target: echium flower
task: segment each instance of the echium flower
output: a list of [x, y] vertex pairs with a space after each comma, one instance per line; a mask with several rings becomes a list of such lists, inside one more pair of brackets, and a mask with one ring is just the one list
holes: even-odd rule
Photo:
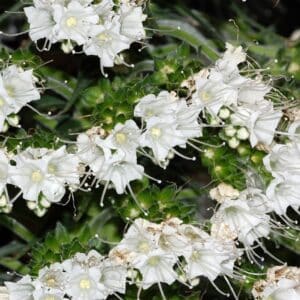
[[245, 245], [246, 252], [254, 263], [256, 261], [255, 257], [252, 255], [251, 250], [252, 245], [256, 242], [260, 247], [264, 248], [263, 244], [260, 242], [260, 238], [267, 237], [270, 233], [271, 228], [269, 212], [270, 210], [269, 201], [265, 195], [259, 189], [249, 189], [241, 192], [237, 199], [225, 199], [221, 204], [211, 220], [212, 224], [219, 226], [222, 224], [226, 224], [231, 232], [236, 235], [239, 241]]
[[32, 101], [39, 100], [40, 98], [40, 94], [36, 86], [37, 79], [33, 75], [33, 69], [25, 70], [15, 65], [11, 65], [0, 71], [0, 133], [5, 128], [4, 124], [6, 120], [10, 123], [9, 119], [9, 115], [18, 113], [22, 108]]
[[272, 200], [272, 210], [281, 215], [286, 215], [288, 207], [293, 208], [296, 212], [300, 206], [300, 193], [298, 185], [300, 176], [299, 164], [300, 162], [300, 143], [296, 140], [285, 144], [275, 144], [271, 149], [270, 153], [264, 157], [263, 162], [267, 170], [272, 174], [274, 178], [269, 185], [266, 192], [268, 197]]
[[51, 150], [44, 148], [27, 148], [26, 150], [15, 155], [12, 159], [15, 163], [15, 165], [10, 166], [10, 176], [8, 182], [20, 188], [24, 199], [31, 201], [37, 201], [42, 194], [48, 202], [59, 202], [66, 192], [65, 187], [67, 184], [74, 187], [79, 185], [79, 159], [74, 155], [67, 153], [65, 146], [64, 146], [56, 150]]
[[267, 274], [267, 279], [258, 281], [253, 285], [252, 293], [255, 299], [264, 300], [272, 299], [273, 300], [283, 300], [287, 299], [294, 300], [300, 299], [300, 269], [296, 267], [291, 267], [285, 265], [281, 266], [276, 266], [268, 269]]
[[92, 1], [73, 0], [69, 1], [56, 0], [50, 1], [34, 0], [33, 6], [24, 7], [24, 11], [29, 23], [29, 36], [36, 44], [41, 38], [45, 40], [42, 50], [49, 50], [52, 44], [60, 41], [65, 43], [62, 47], [66, 52], [74, 51], [74, 46], [82, 46], [83, 52], [87, 55], [94, 55], [99, 57], [101, 70], [105, 76], [104, 67], [111, 67], [116, 63], [123, 63], [127, 65], [120, 54], [124, 49], [129, 49], [131, 44], [135, 42], [140, 42], [146, 36], [143, 24], [147, 17], [143, 12], [142, 7], [131, 2], [123, 1], [117, 6], [112, 0], [104, 0], [99, 3]]

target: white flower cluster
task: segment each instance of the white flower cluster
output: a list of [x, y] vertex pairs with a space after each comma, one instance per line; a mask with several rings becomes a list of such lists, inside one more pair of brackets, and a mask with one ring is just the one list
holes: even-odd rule
[[242, 243], [244, 244], [246, 252], [252, 263], [260, 264], [255, 257], [259, 257], [257, 255], [253, 255], [253, 247], [255, 243], [261, 247], [267, 252], [260, 239], [264, 237], [268, 237], [272, 228], [271, 218], [269, 214], [271, 211], [271, 202], [261, 190], [256, 188], [249, 188], [239, 193], [239, 192], [228, 185], [222, 183], [217, 187], [210, 191], [211, 197], [221, 203], [215, 212], [211, 220], [213, 231], [224, 230], [226, 227], [227, 234], [238, 239]]
[[4, 132], [8, 129], [8, 125], [17, 126], [19, 122], [18, 116], [15, 115], [28, 103], [32, 101], [40, 99], [40, 94], [35, 84], [38, 80], [33, 76], [33, 70], [23, 70], [22, 68], [15, 65], [10, 65], [0, 71], [0, 132]]
[[252, 293], [255, 299], [262, 300], [270, 300], [268, 299], [277, 300], [285, 300], [287, 299], [292, 300], [296, 300], [300, 299], [300, 269], [296, 267], [289, 267], [284, 265], [282, 266], [277, 266], [270, 268], [267, 272], [267, 276], [266, 280], [261, 280], [255, 283], [253, 288]]
[[[202, 128], [218, 124], [225, 127], [225, 134], [230, 138], [228, 142], [230, 147], [237, 147], [240, 140], [250, 139], [251, 146], [261, 144], [270, 145], [273, 139], [276, 127], [283, 113], [274, 109], [272, 102], [264, 98], [271, 88], [260, 79], [252, 79], [241, 75], [238, 65], [245, 62], [246, 55], [240, 46], [236, 48], [227, 43], [227, 50], [212, 68], [203, 70], [187, 80], [181, 85], [189, 88], [190, 94], [187, 98], [179, 98], [175, 92], [162, 91], [157, 95], [150, 94], [140, 99], [134, 109], [134, 115], [138, 120], [138, 124], [133, 120], [128, 120], [123, 124], [116, 124], [113, 130], [108, 133], [98, 127], [93, 127], [86, 132], [79, 134], [76, 142], [77, 150], [76, 154], [68, 154], [65, 147], [60, 150], [65, 161], [59, 165], [67, 164], [64, 171], [60, 170], [57, 174], [50, 171], [44, 158], [57, 151], [42, 149], [27, 149], [23, 153], [9, 154], [2, 150], [2, 156], [8, 156], [13, 157], [14, 165], [3, 159], [2, 194], [0, 205], [2, 211], [10, 211], [13, 200], [9, 202], [7, 191], [3, 194], [6, 184], [13, 184], [20, 188], [24, 199], [31, 201], [27, 204], [41, 216], [52, 202], [57, 202], [61, 200], [68, 185], [71, 192], [83, 186], [104, 186], [101, 199], [102, 205], [107, 189], [114, 188], [118, 194], [129, 192], [133, 195], [130, 184], [134, 180], [139, 180], [144, 176], [151, 177], [144, 172], [143, 166], [138, 163], [138, 156], [144, 155], [160, 166], [166, 168], [170, 159], [177, 155], [187, 159], [194, 159], [194, 157], [186, 157], [178, 150], [188, 146], [201, 151], [201, 142], [197, 139], [202, 136]], [[267, 193], [270, 198], [280, 198], [280, 193], [275, 197], [271, 196], [273, 186], [278, 187], [278, 181], [284, 177], [288, 186], [297, 181], [295, 176], [284, 176], [281, 172], [270, 186]], [[298, 194], [295, 184], [288, 200], [277, 200], [273, 202], [289, 202], [282, 207], [290, 205], [295, 208], [299, 205]], [[18, 173], [23, 167], [27, 170], [27, 164], [33, 165], [27, 173], [22, 173], [22, 180]], [[82, 1], [77, 5], [81, 5], [90, 10], [93, 4]], [[26, 86], [30, 91], [37, 92], [32, 82]], [[47, 2], [52, 8], [62, 4]], [[125, 2], [121, 5], [129, 5], [134, 10], [139, 8]], [[44, 9], [45, 3], [39, 2], [39, 9]], [[290, 149], [291, 145], [282, 145], [281, 149]], [[37, 170], [41, 176], [32, 176]], [[89, 179], [92, 174], [95, 178], [91, 183]], [[290, 162], [290, 170], [296, 170]], [[278, 208], [271, 208], [272, 211], [279, 212]], [[107, 1], [103, 1], [98, 5], [104, 5]], [[293, 146], [300, 141], [295, 139]], [[248, 117], [243, 112], [251, 113]], [[89, 167], [88, 171], [85, 170], [85, 165]], [[80, 177], [84, 175], [83, 179], [79, 182]], [[210, 124], [203, 124], [206, 120]], [[281, 182], [280, 187], [285, 188]], [[285, 169], [287, 165], [282, 163]]]
[[33, 279], [29, 276], [25, 276], [19, 281], [15, 283], [9, 282], [5, 283], [8, 289], [9, 299], [14, 300], [49, 300], [71, 299], [90, 300], [97, 300], [106, 299], [110, 295], [116, 295], [116, 293], [125, 293], [127, 271], [126, 266], [121, 265], [108, 258], [105, 258], [96, 251], [92, 250], [88, 254], [78, 253], [72, 258], [66, 260], [61, 263], [55, 263], [40, 270], [37, 278]]
[[119, 296], [115, 293], [125, 294], [127, 280], [131, 284], [135, 284], [139, 287], [138, 300], [142, 289], [147, 289], [154, 284], [158, 284], [163, 295], [161, 283], [172, 284], [177, 280], [182, 283], [190, 286], [197, 285], [199, 276], [205, 276], [212, 282], [219, 276], [233, 277], [234, 262], [239, 258], [241, 253], [235, 246], [234, 240], [223, 235], [209, 234], [198, 227], [192, 225], [184, 224], [178, 218], [173, 218], [159, 224], [153, 223], [143, 219], [136, 219], [118, 245], [110, 251], [108, 257], [103, 257], [97, 252], [92, 250], [88, 254], [78, 253], [72, 258], [60, 263], [55, 263], [40, 270], [37, 278], [33, 279], [29, 276], [24, 277], [16, 283], [6, 282], [11, 300], [67, 299], [94, 300], [106, 299], [110, 295]]
[[243, 76], [239, 69], [239, 65], [246, 62], [246, 54], [240, 46], [236, 48], [227, 43], [226, 45], [227, 49], [222, 58], [216, 61], [215, 66], [209, 69], [205, 69], [194, 75], [182, 83], [182, 86], [190, 89], [193, 105], [199, 105], [207, 116], [208, 113], [211, 125], [224, 125], [225, 135], [229, 138], [228, 143], [230, 147], [237, 148], [241, 140], [245, 140], [249, 139], [252, 147], [260, 143], [270, 145], [273, 140], [276, 128], [282, 116], [282, 111], [274, 109], [273, 102], [264, 98], [272, 90], [269, 85], [264, 83], [259, 71], [256, 72], [255, 78], [248, 78], [252, 71], [247, 68], [245, 73], [249, 76]]
[[[0, 210], [6, 212], [10, 211], [15, 200], [22, 194], [23, 199], [27, 200], [27, 204], [29, 208], [35, 211], [38, 216], [43, 216], [52, 203], [61, 201], [66, 191], [66, 185], [70, 189], [75, 190], [79, 186], [80, 170], [79, 160], [77, 156], [73, 154], [67, 153], [65, 145], [56, 150], [52, 150], [44, 148], [28, 148], [20, 153], [8, 155], [4, 149], [0, 149], [0, 193], [1, 197], [0, 204]], [[7, 184], [11, 184], [19, 188], [20, 192], [12, 200], [8, 197]]]
[[274, 178], [269, 185], [266, 192], [267, 196], [272, 200], [273, 210], [279, 215], [286, 215], [288, 206], [292, 208], [297, 212], [300, 206], [300, 191], [299, 187], [300, 173], [299, 167], [300, 161], [300, 144], [299, 133], [296, 132], [299, 127], [299, 122], [292, 124], [290, 128], [290, 140], [285, 144], [276, 144], [272, 146], [269, 154], [265, 157], [263, 161], [266, 168], [272, 175]]
[[30, 25], [29, 34], [31, 39], [35, 42], [41, 39], [45, 39], [43, 50], [49, 50], [52, 44], [61, 41], [65, 42], [63, 49], [68, 52], [73, 50], [75, 46], [82, 46], [83, 52], [87, 55], [94, 55], [99, 57], [102, 71], [103, 73], [103, 67], [111, 67], [116, 63], [124, 63], [123, 58], [120, 52], [129, 48], [132, 43], [139, 41], [145, 38], [145, 31], [143, 26], [143, 22], [146, 18], [140, 5], [135, 4], [135, 1], [123, 0], [116, 6], [112, 0], [95, 1], [91, 0], [33, 0], [34, 6], [25, 7], [24, 10]]
[[[79, 135], [77, 139], [78, 156], [83, 163], [89, 166], [98, 183], [103, 183], [105, 192], [111, 182], [117, 193], [121, 194], [125, 192], [126, 188], [130, 189], [130, 181], [140, 179], [144, 176], [144, 168], [137, 163], [137, 152], [149, 157], [156, 163], [165, 168], [170, 158], [176, 154], [181, 155], [178, 151], [174, 149], [177, 146], [185, 148], [190, 138], [195, 138], [201, 136], [201, 127], [199, 123], [199, 109], [191, 105], [187, 105], [185, 99], [179, 99], [176, 94], [163, 91], [158, 96], [152, 95], [148, 95], [141, 99], [135, 108], [134, 113], [136, 117], [141, 117], [142, 121], [142, 128], [139, 128], [134, 120], [128, 120], [123, 124], [117, 124], [108, 136], [99, 128], [95, 127]], [[151, 149], [151, 154], [144, 152], [146, 147]]]

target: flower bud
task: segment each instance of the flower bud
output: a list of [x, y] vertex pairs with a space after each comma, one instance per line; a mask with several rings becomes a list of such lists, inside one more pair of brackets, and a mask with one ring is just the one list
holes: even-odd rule
[[224, 132], [225, 130], [225, 135], [229, 137], [233, 137], [236, 133], [237, 130], [231, 125], [230, 125], [226, 127], [225, 126]]
[[240, 140], [247, 140], [249, 138], [249, 134], [248, 130], [244, 127], [243, 127], [239, 129], [238, 128], [237, 134], [237, 138]]
[[235, 149], [239, 146], [240, 142], [236, 137], [232, 137], [228, 142], [229, 147], [233, 149]]

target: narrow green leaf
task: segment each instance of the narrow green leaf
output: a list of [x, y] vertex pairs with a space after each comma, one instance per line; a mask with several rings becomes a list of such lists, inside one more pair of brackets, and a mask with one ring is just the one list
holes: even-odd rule
[[4, 258], [0, 258], [0, 265], [2, 265], [4, 267], [13, 271], [15, 271], [22, 274], [28, 274], [30, 270], [29, 269], [29, 268], [19, 261], [12, 258], [6, 257], [2, 257]]
[[31, 241], [35, 240], [35, 236], [23, 225], [19, 222], [11, 217], [4, 215], [3, 214], [0, 218], [0, 224], [10, 230], [15, 234], [24, 240], [28, 242], [33, 242]]
[[211, 60], [215, 61], [214, 60], [218, 59], [219, 55], [218, 51], [210, 46], [211, 42], [207, 39], [199, 32], [192, 26], [188, 23], [183, 21], [175, 20], [170, 20], [166, 19], [162, 20], [157, 20], [158, 28], [166, 35], [174, 37], [187, 43], [193, 47], [197, 50], [201, 47], [202, 52]]
[[2, 257], [13, 254], [18, 253], [22, 251], [26, 245], [17, 241], [12, 241], [12, 242], [0, 248], [0, 257]]

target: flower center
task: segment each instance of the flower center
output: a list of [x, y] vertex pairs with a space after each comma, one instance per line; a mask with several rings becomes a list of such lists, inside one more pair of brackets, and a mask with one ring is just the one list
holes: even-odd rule
[[151, 109], [147, 109], [145, 112], [145, 115], [148, 117], [150, 117], [154, 115], [153, 111]]
[[31, 175], [31, 178], [33, 182], [38, 182], [42, 181], [43, 177], [43, 176], [40, 171], [41, 170], [35, 170], [37, 171], [33, 171]]
[[0, 107], [2, 107], [3, 106], [5, 102], [3, 98], [0, 97]]
[[196, 261], [200, 259], [201, 255], [199, 251], [193, 251], [191, 256], [191, 260]]
[[162, 133], [160, 128], [154, 127], [152, 128], [151, 129], [151, 134], [154, 138], [158, 138], [160, 137]]
[[149, 243], [145, 241], [141, 241], [143, 242], [140, 242], [138, 246], [138, 250], [143, 253], [148, 253], [150, 249]]
[[212, 97], [211, 93], [207, 91], [201, 91], [200, 94], [200, 96], [203, 102], [207, 102], [211, 101]]
[[83, 289], [90, 289], [91, 287], [91, 283], [89, 279], [84, 279], [80, 280], [80, 288]]
[[148, 264], [151, 266], [156, 266], [158, 265], [160, 261], [160, 257], [158, 256], [152, 256], [154, 257], [150, 257], [148, 260]]
[[76, 18], [72, 16], [72, 17], [67, 18], [66, 23], [67, 27], [71, 28], [76, 26], [77, 24], [77, 20]]
[[14, 95], [14, 88], [12, 86], [8, 85], [6, 85], [5, 88], [7, 93], [9, 97], [13, 97]]
[[116, 133], [115, 137], [117, 142], [117, 143], [122, 144], [126, 142], [127, 138], [125, 134], [123, 133]]
[[57, 167], [53, 164], [49, 164], [48, 167], [48, 172], [51, 174], [55, 174], [56, 170], [57, 172]]
[[106, 33], [101, 33], [96, 37], [102, 42], [106, 42], [110, 40], [110, 38], [108, 34]]
[[46, 300], [56, 300], [54, 296], [47, 296], [43, 299]]
[[55, 278], [51, 277], [46, 280], [46, 284], [50, 287], [55, 287], [56, 286], [56, 282]]

